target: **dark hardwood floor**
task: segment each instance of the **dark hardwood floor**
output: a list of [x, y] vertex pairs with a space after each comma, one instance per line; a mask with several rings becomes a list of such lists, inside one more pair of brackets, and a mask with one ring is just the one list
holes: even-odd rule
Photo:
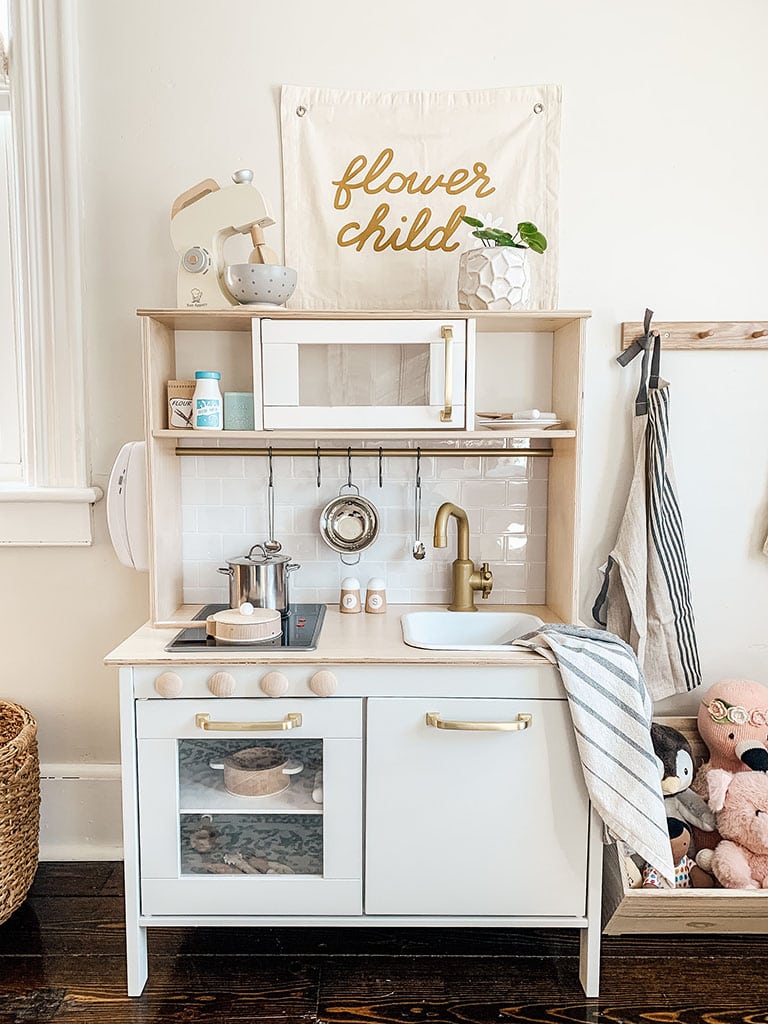
[[576, 932], [472, 929], [158, 929], [150, 931], [150, 974], [145, 994], [136, 1000], [125, 996], [122, 879], [122, 864], [42, 863], [27, 902], [0, 929], [0, 1023], [152, 1024], [243, 1024], [262, 1021], [313, 1022], [336, 1024], [490, 1024], [494, 1022], [614, 1022], [618, 1024], [727, 1024], [768, 1022], [768, 937], [604, 938], [600, 1000], [585, 999], [578, 983], [578, 936]]

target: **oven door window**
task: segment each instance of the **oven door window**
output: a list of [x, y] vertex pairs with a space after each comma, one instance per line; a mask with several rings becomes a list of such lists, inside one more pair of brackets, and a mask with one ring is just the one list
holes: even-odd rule
[[179, 816], [179, 863], [181, 876], [218, 875], [248, 876], [259, 875], [323, 876], [323, 740], [178, 740]]

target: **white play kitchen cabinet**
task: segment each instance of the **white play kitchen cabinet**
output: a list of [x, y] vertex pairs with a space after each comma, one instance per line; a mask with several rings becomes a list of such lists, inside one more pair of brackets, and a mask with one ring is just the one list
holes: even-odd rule
[[[312, 451], [326, 442], [407, 441], [428, 447], [435, 436], [499, 448], [520, 434], [475, 430], [475, 345], [505, 343], [503, 365], [495, 349], [484, 377], [483, 407], [499, 408], [500, 390], [515, 394], [503, 407], [538, 404], [558, 410], [563, 429], [528, 433], [550, 444], [547, 606], [527, 609], [552, 622], [577, 618], [576, 550], [583, 352], [587, 313], [377, 315], [301, 314], [282, 310], [251, 322], [252, 310], [143, 313], [152, 620], [107, 657], [120, 668], [129, 993], [138, 996], [147, 980], [147, 928], [186, 925], [347, 925], [567, 927], [581, 929], [580, 979], [588, 995], [598, 994], [601, 832], [585, 791], [564, 692], [556, 669], [532, 652], [474, 653], [417, 650], [403, 645], [396, 605], [384, 616], [342, 616], [329, 607], [316, 651], [211, 649], [195, 653], [165, 651], [174, 624], [196, 612], [182, 603], [179, 446], [256, 450], [288, 438]], [[201, 434], [167, 428], [165, 384], [193, 368], [203, 350], [255, 394], [257, 430]], [[315, 384], [328, 359], [345, 368], [350, 381], [331, 396]], [[381, 346], [385, 345], [376, 396], [358, 370]], [[406, 368], [409, 379], [398, 388], [397, 367]], [[250, 796], [252, 786], [267, 785], [266, 795]]]

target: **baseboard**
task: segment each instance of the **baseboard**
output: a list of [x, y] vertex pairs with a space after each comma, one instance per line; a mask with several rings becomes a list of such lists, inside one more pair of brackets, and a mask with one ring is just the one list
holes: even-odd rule
[[121, 807], [121, 787], [120, 764], [42, 764], [41, 769], [41, 812], [40, 861], [119, 860], [123, 859]]

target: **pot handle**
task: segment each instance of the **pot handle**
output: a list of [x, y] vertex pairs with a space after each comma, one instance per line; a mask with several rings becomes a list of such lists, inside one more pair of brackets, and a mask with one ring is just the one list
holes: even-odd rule
[[286, 775], [295, 775], [301, 773], [305, 766], [299, 762], [289, 760], [281, 772]]
[[230, 566], [226, 567], [217, 567], [217, 572], [223, 574], [227, 575], [231, 578], [234, 573], [234, 567]]
[[298, 563], [289, 563], [285, 565], [285, 570], [284, 570], [286, 574], [293, 572], [301, 568], [301, 565]]
[[213, 761], [208, 763], [210, 768], [216, 770], [223, 770], [224, 766], [223, 762]]

